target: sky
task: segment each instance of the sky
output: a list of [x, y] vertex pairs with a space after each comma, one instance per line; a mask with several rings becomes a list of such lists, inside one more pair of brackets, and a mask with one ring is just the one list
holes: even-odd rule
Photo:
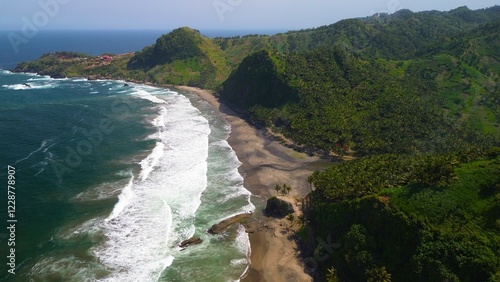
[[201, 30], [290, 30], [317, 27], [334, 23], [342, 19], [369, 16], [379, 12], [392, 13], [401, 9], [409, 9], [413, 11], [434, 10], [446, 11], [461, 6], [468, 6], [471, 10], [500, 5], [500, 0], [360, 0], [356, 1], [322, 0], [161, 0], [143, 0], [139, 1], [123, 0], [0, 0], [0, 30], [20, 30], [33, 28], [51, 30], [63, 29], [86, 30], [104, 29], [102, 30], [129, 29], [170, 30], [174, 28], [185, 26]]

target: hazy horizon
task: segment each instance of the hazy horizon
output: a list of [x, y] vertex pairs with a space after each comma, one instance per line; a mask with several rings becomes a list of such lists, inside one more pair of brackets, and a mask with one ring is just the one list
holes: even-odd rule
[[439, 2], [426, 0], [419, 1], [413, 0], [362, 0], [348, 3], [328, 0], [318, 0], [314, 3], [294, 0], [276, 0], [272, 2], [260, 0], [213, 0], [194, 3], [188, 1], [176, 3], [160, 0], [150, 0], [138, 5], [129, 0], [119, 0], [77, 2], [73, 0], [48, 0], [34, 1], [29, 3], [0, 0], [0, 17], [2, 21], [0, 29], [12, 31], [27, 29], [40, 30], [170, 30], [185, 26], [200, 30], [278, 30], [285, 31], [318, 27], [334, 23], [343, 19], [365, 17], [378, 13], [393, 13], [402, 9], [408, 9], [417, 12], [431, 10], [447, 11], [463, 6], [473, 10], [491, 7], [500, 4], [498, 0], [463, 1], [449, 0]]

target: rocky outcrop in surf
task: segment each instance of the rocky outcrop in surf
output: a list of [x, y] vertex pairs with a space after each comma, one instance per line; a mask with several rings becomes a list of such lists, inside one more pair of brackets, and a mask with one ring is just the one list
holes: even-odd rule
[[231, 217], [213, 225], [207, 232], [213, 235], [222, 233], [223, 232], [233, 225], [238, 223], [242, 223], [246, 220], [250, 218], [252, 214], [250, 213], [244, 213], [246, 214], [241, 214]]

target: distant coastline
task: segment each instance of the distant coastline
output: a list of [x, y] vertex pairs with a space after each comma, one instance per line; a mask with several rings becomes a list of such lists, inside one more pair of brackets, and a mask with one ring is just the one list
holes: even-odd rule
[[[15, 52], [8, 37], [8, 33], [20, 33], [20, 30], [0, 30], [0, 65], [0, 69], [9, 70], [13, 68], [19, 63], [38, 59], [42, 54], [70, 50], [96, 56], [106, 53], [112, 53], [116, 54], [141, 51], [146, 46], [153, 44], [158, 37], [171, 31], [172, 30], [99, 30], [95, 31], [79, 30], [49, 30], [41, 31], [26, 43], [19, 46], [19, 52]], [[288, 31], [286, 30], [224, 30], [213, 29], [209, 30], [199, 30], [202, 34], [210, 38], [219, 37], [227, 37], [242, 36], [253, 34], [271, 35]], [[134, 41], [129, 39], [134, 37]]]

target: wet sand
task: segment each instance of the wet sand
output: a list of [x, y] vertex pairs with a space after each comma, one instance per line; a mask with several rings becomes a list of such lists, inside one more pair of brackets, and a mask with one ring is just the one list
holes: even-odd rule
[[299, 257], [299, 252], [296, 242], [293, 238], [293, 229], [299, 224], [295, 224], [290, 229], [290, 222], [285, 219], [277, 219], [264, 216], [260, 209], [265, 208], [265, 199], [277, 195], [273, 187], [277, 184], [289, 184], [292, 188], [290, 195], [286, 196], [286, 200], [293, 203], [296, 211], [296, 218], [299, 214], [300, 203], [298, 199], [308, 194], [311, 188], [307, 182], [307, 178], [314, 170], [311, 165], [318, 161], [318, 157], [311, 157], [293, 150], [267, 137], [265, 132], [250, 125], [235, 112], [218, 100], [210, 91], [192, 87], [178, 86], [178, 89], [195, 93], [220, 112], [231, 126], [231, 132], [228, 141], [242, 164], [240, 168], [240, 172], [244, 178], [244, 185], [262, 205], [256, 205], [258, 210], [254, 214], [255, 219], [260, 225], [249, 233], [251, 245], [251, 264], [246, 276], [241, 281], [267, 281], [272, 282], [287, 281], [312, 281], [311, 277], [304, 272], [304, 267]]

